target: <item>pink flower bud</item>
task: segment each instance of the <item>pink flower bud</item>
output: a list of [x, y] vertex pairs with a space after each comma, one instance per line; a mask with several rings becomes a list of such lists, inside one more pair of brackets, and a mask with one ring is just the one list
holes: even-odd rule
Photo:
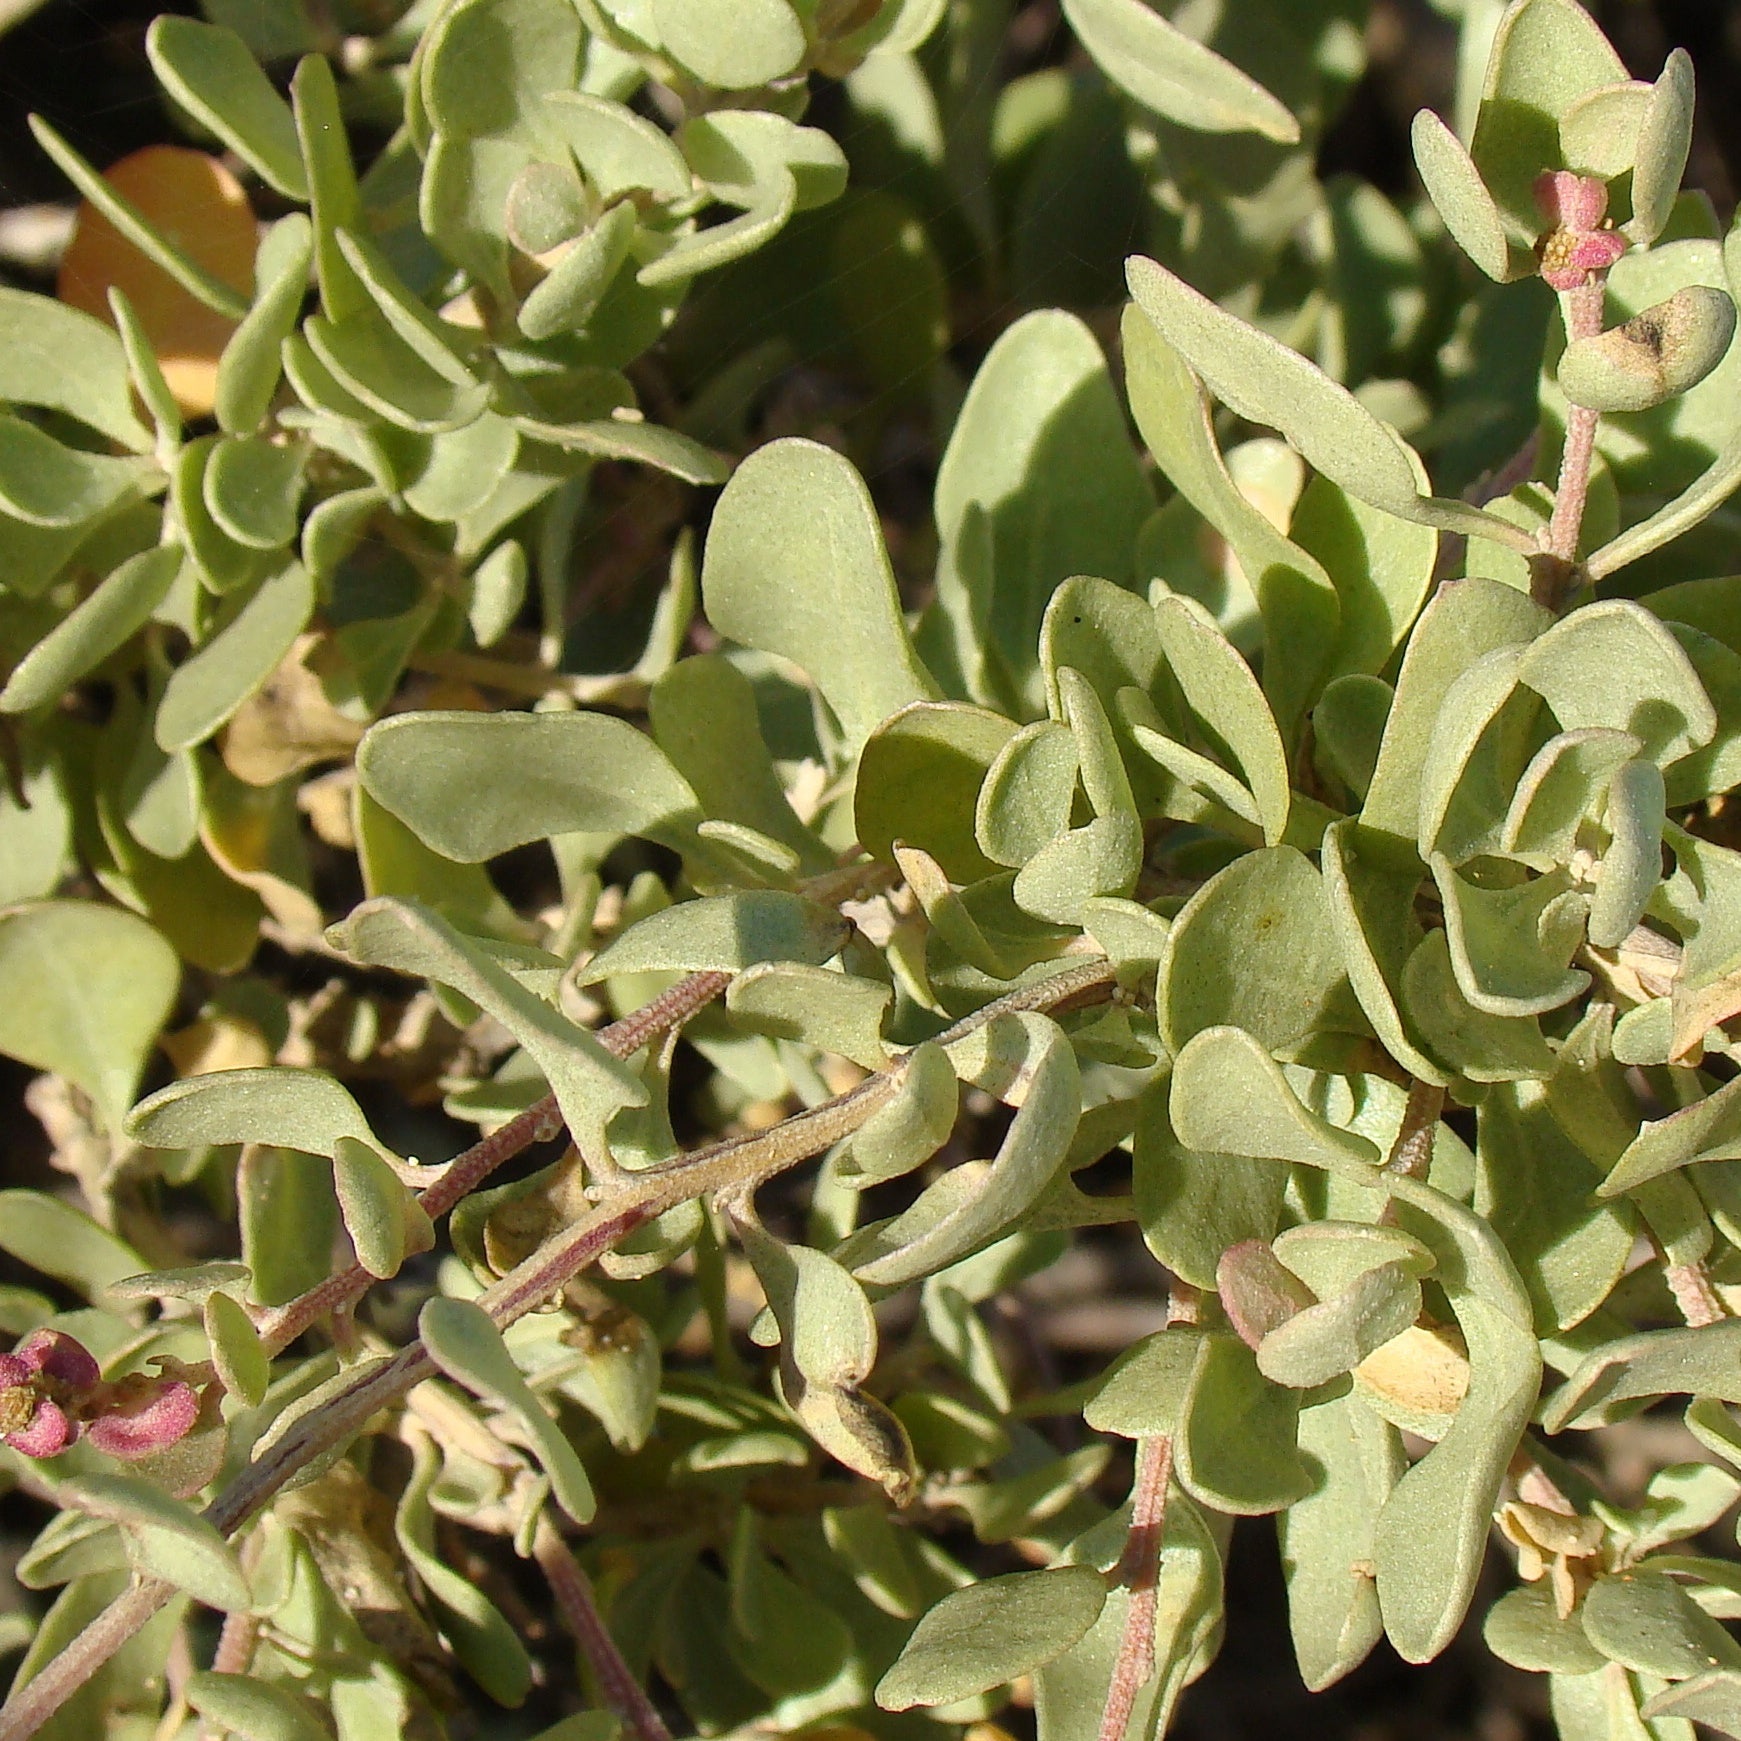
[[134, 1375], [116, 1384], [109, 1409], [86, 1424], [85, 1431], [89, 1442], [108, 1455], [129, 1460], [148, 1456], [176, 1444], [191, 1430], [199, 1414], [199, 1398], [191, 1386], [180, 1381], [155, 1379]]
[[95, 1359], [76, 1339], [58, 1330], [43, 1328], [31, 1332], [17, 1344], [9, 1358], [22, 1361], [35, 1372], [75, 1390], [86, 1390], [100, 1382], [100, 1369]]
[[[13, 1449], [32, 1458], [52, 1457], [66, 1449], [78, 1436], [78, 1425], [56, 1402], [36, 1397], [34, 1411], [25, 1428], [4, 1433], [4, 1442]], [[18, 1396], [18, 1391], [8, 1391], [0, 1396]]]
[[1600, 179], [1558, 170], [1538, 177], [1534, 188], [1537, 204], [1551, 227], [1538, 244], [1542, 278], [1557, 291], [1573, 291], [1585, 283], [1591, 275], [1607, 272], [1627, 250], [1626, 239], [1604, 224], [1607, 205], [1607, 187]]

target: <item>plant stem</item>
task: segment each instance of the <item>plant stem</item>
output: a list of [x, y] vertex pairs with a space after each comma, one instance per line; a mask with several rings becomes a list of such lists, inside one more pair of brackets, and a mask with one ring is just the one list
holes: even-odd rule
[[[563, 1129], [554, 1095], [548, 1096], [449, 1162], [440, 1178], [419, 1194], [419, 1202], [433, 1221], [446, 1214], [502, 1165], [536, 1142], [550, 1140]], [[625, 1060], [654, 1038], [675, 1029], [722, 992], [730, 975], [712, 971], [693, 974], [627, 1016], [599, 1031], [597, 1040], [613, 1056]], [[356, 1301], [377, 1279], [356, 1263], [263, 1318], [257, 1328], [269, 1356], [276, 1355], [322, 1317]]]
[[[724, 1140], [665, 1165], [627, 1175], [621, 1192], [552, 1237], [477, 1300], [501, 1329], [544, 1302], [627, 1235], [682, 1202], [728, 1190], [749, 1190], [848, 1136], [899, 1092], [899, 1061], [840, 1096], [797, 1114], [772, 1130]], [[201, 1514], [222, 1534], [229, 1535], [257, 1513], [309, 1463], [363, 1429], [371, 1418], [438, 1371], [423, 1344], [417, 1341], [304, 1419], [246, 1468]], [[140, 1577], [0, 1709], [0, 1741], [25, 1741], [175, 1594], [171, 1584]], [[937, 1036], [946, 1045], [1006, 1014], [1027, 1011], [1060, 1012], [1105, 1000], [1117, 990], [1116, 969], [1103, 958], [1094, 958], [998, 998]]]
[[598, 1610], [590, 1581], [547, 1516], [540, 1519], [534, 1536], [533, 1551], [566, 1622], [585, 1657], [607, 1706], [623, 1719], [635, 1741], [672, 1741], [671, 1734], [620, 1652]]
[[1412, 1081], [1402, 1119], [1386, 1163], [1385, 1171], [1417, 1179], [1426, 1179], [1429, 1170], [1436, 1131], [1445, 1100], [1445, 1088], [1416, 1079]]
[[[1587, 501], [1599, 414], [1588, 408], [1570, 404], [1552, 515], [1541, 541], [1542, 554], [1550, 560], [1536, 564], [1532, 579], [1532, 592], [1546, 607], [1557, 608], [1576, 559], [1576, 552]], [[1563, 294], [1562, 305], [1568, 343], [1600, 334], [1604, 306], [1606, 274], [1596, 273], [1577, 288]]]
[[1170, 1435], [1154, 1435], [1139, 1441], [1131, 1501], [1131, 1523], [1117, 1578], [1131, 1592], [1097, 1741], [1123, 1741], [1137, 1698], [1155, 1673], [1155, 1627], [1158, 1602], [1158, 1584], [1168, 1487], [1174, 1455]]

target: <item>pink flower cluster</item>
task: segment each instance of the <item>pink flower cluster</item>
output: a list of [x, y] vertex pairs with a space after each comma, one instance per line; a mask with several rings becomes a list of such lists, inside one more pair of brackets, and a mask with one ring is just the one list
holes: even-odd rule
[[1628, 249], [1626, 239], [1605, 224], [1608, 194], [1606, 184], [1599, 179], [1558, 170], [1538, 177], [1534, 191], [1539, 209], [1552, 227], [1538, 245], [1542, 277], [1555, 291], [1572, 291], [1583, 285], [1590, 274], [1608, 271]]
[[174, 1445], [192, 1429], [200, 1412], [200, 1398], [192, 1385], [180, 1378], [133, 1373], [105, 1383], [96, 1360], [77, 1339], [53, 1329], [39, 1329], [26, 1336], [10, 1353], [0, 1355], [0, 1441], [29, 1458], [56, 1456], [82, 1435], [101, 1451], [124, 1460], [141, 1458]]

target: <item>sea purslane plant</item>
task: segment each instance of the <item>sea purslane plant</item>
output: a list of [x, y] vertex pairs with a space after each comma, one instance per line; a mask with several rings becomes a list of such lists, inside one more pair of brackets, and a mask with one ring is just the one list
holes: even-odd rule
[[[989, 1736], [1014, 1697], [1047, 1741], [1159, 1736], [1229, 1627], [1222, 1572], [1234, 1519], [1275, 1517], [1300, 1675], [1319, 1690], [1389, 1643], [1425, 1663], [1464, 1628], [1490, 1558], [1517, 1574], [1473, 1622], [1501, 1660], [1545, 1677], [1564, 1741], [1741, 1733], [1741, 1572], [1717, 1536], [1741, 1494], [1741, 871], [1731, 792], [1741, 778], [1739, 247], [1683, 180], [1695, 100], [1685, 54], [1638, 82], [1576, 0], [1465, 7], [1464, 113], [1415, 118], [1418, 208], [1312, 172], [1312, 149], [1359, 67], [1358, 0], [1153, 9], [1139, 0], [1064, 0], [1078, 57], [991, 92], [1007, 8], [971, 0], [424, 0], [326, 45], [296, 5], [158, 19], [151, 62], [188, 125], [226, 149], [267, 213], [248, 285], [220, 279], [44, 126], [38, 135], [102, 222], [228, 327], [202, 410], [125, 293], [107, 325], [45, 295], [0, 290], [0, 523], [12, 795], [0, 816], [0, 1047], [44, 1071], [31, 1097], [79, 1194], [0, 1192], [0, 1245], [42, 1282], [0, 1290], [0, 1475], [48, 1516], [18, 1576], [59, 1596], [31, 1632], [0, 1734], [440, 1735], [536, 1711], [547, 1741], [694, 1735]], [[1083, 1239], [1139, 1243], [1163, 1316], [1112, 1361], [1064, 1374], [1024, 1355], [993, 1309]], [[867, 481], [906, 418], [939, 430], [932, 544], [891, 549]], [[1686, 1449], [1618, 1490], [1590, 1438], [1652, 1408]], [[802, 364], [868, 382], [871, 408], [844, 428], [769, 403]], [[966, 381], [949, 353], [950, 297], [1024, 305]], [[658, 563], [657, 605], [609, 623], [588, 578]], [[539, 1572], [581, 1664], [523, 1627], [525, 1563]], [[434, 1104], [480, 1133], [456, 1154]]]

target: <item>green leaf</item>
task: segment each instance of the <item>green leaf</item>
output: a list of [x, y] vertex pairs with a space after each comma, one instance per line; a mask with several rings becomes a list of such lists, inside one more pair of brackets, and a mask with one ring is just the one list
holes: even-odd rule
[[1598, 1196], [1615, 1197], [1677, 1169], [1702, 1162], [1741, 1158], [1741, 1080], [1733, 1080], [1660, 1119], [1645, 1121], [1601, 1184]]
[[71, 1286], [89, 1298], [96, 1298], [114, 1283], [139, 1272], [143, 1261], [132, 1247], [73, 1206], [34, 1190], [15, 1189], [0, 1191], [0, 1248], [26, 1265]]
[[436, 1516], [429, 1499], [443, 1472], [443, 1457], [433, 1440], [420, 1436], [413, 1446], [413, 1473], [398, 1501], [394, 1519], [395, 1536], [409, 1563], [441, 1611], [443, 1631], [464, 1668], [497, 1704], [518, 1709], [532, 1686], [532, 1665], [517, 1632], [493, 1603], [445, 1561], [436, 1544]]
[[162, 545], [129, 558], [112, 572], [16, 664], [0, 696], [0, 711], [10, 714], [27, 712], [59, 700], [76, 682], [121, 648], [146, 624], [167, 595], [182, 565], [182, 552], [173, 545]]
[[1610, 778], [1607, 817], [1611, 840], [1602, 859], [1598, 884], [1588, 920], [1588, 936], [1595, 947], [1614, 948], [1622, 944], [1643, 915], [1661, 877], [1666, 797], [1662, 774], [1654, 761], [1635, 759], [1623, 763]]
[[898, 1076], [895, 1096], [862, 1124], [848, 1141], [838, 1166], [838, 1176], [851, 1188], [861, 1188], [906, 1174], [938, 1152], [953, 1130], [958, 1112], [959, 1092], [954, 1070], [944, 1050], [933, 1042], [925, 1042], [908, 1054]]
[[154, 20], [146, 36], [147, 52], [156, 76], [177, 103], [220, 138], [280, 194], [299, 201], [309, 196], [295, 120], [241, 37], [224, 27], [167, 15]]
[[594, 1494], [580, 1459], [518, 1369], [487, 1312], [471, 1303], [436, 1295], [424, 1304], [418, 1319], [419, 1337], [440, 1370], [478, 1396], [497, 1400], [513, 1414], [526, 1433], [534, 1456], [550, 1479], [553, 1496], [576, 1524], [589, 1523], [595, 1511]]
[[1225, 1023], [1248, 1030], [1268, 1051], [1285, 1051], [1322, 1027], [1337, 1005], [1345, 978], [1341, 954], [1329, 921], [1321, 877], [1305, 856], [1292, 847], [1275, 846], [1243, 855], [1206, 882], [1176, 916], [1160, 958], [1157, 1006], [1163, 1040], [1175, 1053], [1199, 1030]]
[[1021, 867], [1067, 830], [1076, 792], [1079, 764], [1075, 737], [1066, 726], [1045, 719], [1020, 729], [1007, 739], [986, 771], [975, 802], [975, 840], [990, 861], [1012, 867]]
[[1224, 310], [1156, 262], [1136, 255], [1127, 264], [1127, 276], [1135, 302], [1223, 403], [1246, 419], [1278, 430], [1309, 464], [1349, 494], [1404, 519], [1492, 538], [1518, 550], [1528, 543], [1527, 535], [1480, 511], [1418, 493], [1416, 464], [1400, 438], [1341, 386], [1280, 341]]
[[122, 236], [198, 301], [229, 320], [239, 321], [247, 311], [246, 298], [195, 262], [155, 229], [133, 204], [122, 197], [40, 116], [31, 115], [28, 122], [36, 141], [75, 186], [86, 201], [100, 212]]
[[1658, 1693], [1642, 1706], [1642, 1714], [1657, 1728], [1672, 1722], [1696, 1722], [1721, 1734], [1733, 1736], [1741, 1733], [1741, 1676], [1732, 1669], [1714, 1669], [1689, 1678]]
[[253, 1600], [233, 1549], [211, 1523], [146, 1479], [115, 1474], [91, 1474], [67, 1482], [58, 1489], [61, 1504], [113, 1522], [121, 1528], [129, 1557], [137, 1571], [163, 1579], [206, 1605], [224, 1612], [250, 1609]]
[[1374, 1170], [1382, 1158], [1377, 1146], [1363, 1137], [1341, 1129], [1303, 1105], [1268, 1052], [1249, 1034], [1235, 1027], [1207, 1027], [1193, 1036], [1175, 1059], [1170, 1111], [1179, 1140], [1197, 1151], [1281, 1159], [1320, 1168], [1362, 1184], [1376, 1183]]
[[1497, 845], [1500, 851], [1542, 871], [1569, 863], [1577, 846], [1580, 823], [1597, 812], [1614, 772], [1643, 748], [1641, 740], [1629, 732], [1599, 727], [1587, 727], [1555, 735], [1537, 751], [1517, 784]]
[[671, 971], [690, 972], [709, 970], [735, 973], [761, 962], [795, 962], [818, 966], [836, 953], [847, 936], [847, 925], [837, 914], [798, 895], [778, 890], [755, 890], [676, 903], [637, 921], [586, 963], [578, 982], [589, 985], [616, 975]]
[[477, 863], [533, 841], [568, 833], [637, 834], [686, 845], [686, 825], [697, 810], [695, 795], [653, 741], [621, 720], [594, 713], [454, 713], [403, 714], [377, 723], [362, 740], [357, 757], [359, 778], [370, 795], [437, 852], [463, 863]]
[[1288, 1593], [1290, 1628], [1301, 1676], [1310, 1691], [1321, 1691], [1357, 1667], [1381, 1636], [1382, 1626], [1371, 1568], [1373, 1528], [1376, 1516], [1406, 1465], [1398, 1433], [1352, 1394], [1301, 1409], [1297, 1441], [1302, 1455], [1320, 1464], [1325, 1474], [1316, 1489], [1283, 1512], [1276, 1525]]
[[1452, 130], [1431, 109], [1417, 111], [1410, 130], [1414, 159], [1429, 197], [1459, 248], [1491, 279], [1503, 283], [1519, 275], [1519, 269], [1498, 208], [1470, 154]]
[[1665, 766], [1710, 741], [1717, 729], [1716, 715], [1684, 649], [1657, 617], [1630, 599], [1606, 599], [1574, 611], [1536, 638], [1519, 669], [1518, 678], [1545, 698], [1564, 730], [1594, 727], [1630, 732], [1642, 739], [1645, 754]]
[[647, 1105], [647, 1090], [635, 1073], [609, 1054], [590, 1032], [575, 1025], [530, 990], [480, 944], [459, 934], [440, 916], [411, 902], [382, 898], [363, 902], [326, 934], [334, 946], [361, 963], [386, 967], [447, 985], [497, 1018], [534, 1060], [551, 1085], [570, 1131], [588, 1153], [608, 1153], [603, 1128], [619, 1109]]
[[35, 1067], [64, 1075], [91, 1095], [109, 1131], [119, 1132], [149, 1051], [172, 1005], [180, 978], [179, 962], [160, 934], [138, 916], [109, 907], [69, 900], [33, 903], [0, 915], [0, 1050]]
[[631, 201], [609, 207], [596, 223], [569, 239], [564, 252], [522, 303], [515, 318], [522, 334], [537, 341], [584, 328], [630, 252], [637, 229], [637, 211]]
[[363, 313], [370, 306], [368, 296], [339, 250], [337, 239], [340, 228], [358, 225], [362, 218], [362, 202], [331, 65], [321, 54], [306, 54], [300, 59], [290, 85], [290, 97], [310, 201], [314, 238], [314, 256], [322, 307], [327, 318], [335, 323]]
[[969, 883], [995, 873], [999, 866], [981, 851], [974, 830], [975, 808], [988, 773], [1017, 730], [1010, 721], [990, 711], [959, 702], [914, 703], [873, 731], [861, 752], [854, 794], [854, 813], [858, 842], [874, 856], [891, 859], [895, 840], [922, 849], [937, 860], [952, 882]]
[[1693, 1329], [1650, 1331], [1619, 1337], [1587, 1355], [1541, 1409], [1541, 1422], [1548, 1433], [1591, 1426], [1635, 1411], [1621, 1406], [1643, 1398], [1688, 1395], [1741, 1403], [1741, 1320], [1725, 1320]]
[[739, 1026], [843, 1056], [870, 1070], [882, 1069], [889, 1059], [880, 1034], [883, 1018], [893, 997], [893, 988], [879, 981], [781, 959], [752, 966], [733, 977], [726, 994], [726, 1006]]
[[1107, 77], [1154, 112], [1185, 127], [1213, 133], [1255, 132], [1280, 144], [1296, 144], [1300, 138], [1300, 124], [1286, 107], [1251, 77], [1136, 0], [1065, 0], [1064, 14], [1079, 41]]
[[301, 444], [283, 446], [259, 436], [227, 436], [219, 439], [204, 470], [202, 486], [206, 507], [217, 527], [233, 540], [248, 549], [271, 550], [289, 545], [296, 536], [306, 450]]
[[0, 509], [28, 524], [46, 528], [72, 527], [95, 520], [145, 491], [161, 477], [149, 460], [133, 457], [108, 457], [65, 446], [37, 427], [11, 415], [0, 416]]
[[520, 434], [510, 420], [487, 412], [463, 429], [441, 433], [429, 438], [429, 460], [404, 493], [407, 505], [427, 519], [454, 523], [483, 508], [512, 469], [520, 447]]
[[764, 737], [753, 684], [731, 661], [715, 653], [679, 658], [654, 682], [648, 705], [653, 738], [694, 793], [707, 818], [739, 824], [792, 848], [805, 870], [819, 872], [830, 868], [833, 858], [795, 814], [777, 774]]
[[1421, 1311], [1420, 1285], [1401, 1264], [1382, 1264], [1362, 1273], [1336, 1296], [1305, 1308], [1265, 1335], [1255, 1351], [1259, 1371], [1271, 1381], [1299, 1390], [1312, 1389], [1350, 1371], [1376, 1349], [1410, 1327]]
[[154, 1093], [129, 1113], [122, 1128], [129, 1139], [147, 1146], [172, 1149], [241, 1143], [273, 1143], [330, 1158], [340, 1137], [374, 1141], [368, 1122], [347, 1089], [325, 1071], [276, 1067], [216, 1071], [185, 1078]]
[[1624, 227], [1630, 239], [1646, 247], [1655, 241], [1669, 221], [1686, 166], [1694, 125], [1694, 67], [1684, 48], [1671, 50], [1644, 106], [1638, 133], [1631, 189], [1632, 216]]
[[485, 412], [490, 390], [481, 381], [457, 382], [432, 368], [372, 304], [341, 319], [315, 315], [305, 321], [302, 332], [314, 356], [346, 393], [390, 424], [414, 433], [436, 434], [466, 426]]
[[1036, 1015], [1024, 1014], [994, 1019], [986, 1031], [985, 1044], [998, 1050], [1001, 1068], [1022, 1085], [1024, 1098], [977, 1190], [911, 1238], [853, 1267], [856, 1277], [868, 1284], [893, 1287], [932, 1273], [972, 1253], [1009, 1228], [1033, 1205], [1067, 1154], [1080, 1115], [1081, 1083], [1074, 1052], [1055, 1023]]
[[1106, 1601], [1107, 1585], [1100, 1573], [1086, 1566], [1064, 1566], [980, 1580], [947, 1596], [921, 1619], [896, 1661], [875, 1687], [876, 1702], [886, 1711], [949, 1704], [1006, 1683], [1063, 1654], [1090, 1629]]
[[[1136, 584], [1134, 553], [1137, 532], [1154, 507], [1153, 492], [1127, 434], [1123, 413], [1099, 344], [1083, 321], [1059, 310], [1026, 314], [1002, 333], [980, 366], [958, 414], [938, 472], [933, 506], [941, 542], [933, 623], [971, 699], [1016, 716], [1036, 714], [1046, 706], [1045, 683], [1033, 660], [1037, 637], [1055, 591], [1073, 576], [1097, 576], [1122, 587]], [[1079, 667], [1095, 679], [1094, 664]]]
[[160, 747], [173, 753], [203, 742], [222, 726], [279, 665], [308, 621], [314, 606], [313, 580], [299, 561], [291, 559], [267, 577], [216, 634], [172, 674], [157, 712], [154, 734]]
[[1499, 647], [1473, 662], [1451, 685], [1445, 695], [1429, 741], [1420, 795], [1418, 849], [1425, 860], [1441, 852], [1453, 863], [1462, 863], [1486, 845], [1492, 805], [1480, 803], [1484, 787], [1505, 782], [1481, 778], [1488, 771], [1481, 754], [1491, 742], [1497, 723], [1516, 690], [1522, 646]]
[[203, 1325], [211, 1346], [212, 1358], [225, 1391], [238, 1397], [246, 1406], [255, 1407], [263, 1401], [270, 1383], [270, 1360], [247, 1312], [232, 1296], [218, 1288], [206, 1294], [203, 1310]]
[[409, 1256], [430, 1249], [435, 1239], [429, 1216], [372, 1142], [343, 1134], [336, 1139], [333, 1155], [335, 1187], [341, 1214], [359, 1263], [373, 1277], [388, 1278], [396, 1274]]
[[125, 354], [115, 331], [103, 322], [58, 300], [0, 285], [0, 401], [60, 411], [138, 453], [150, 451], [153, 441], [133, 410]]
[[911, 702], [935, 698], [935, 686], [911, 647], [876, 514], [863, 482], [848, 460], [816, 443], [791, 437], [759, 449], [737, 469], [715, 508], [705, 550], [702, 585], [708, 617], [721, 633], [741, 643], [791, 659], [814, 679], [855, 747], [879, 724]]
[[1312, 1492], [1318, 1480], [1296, 1449], [1299, 1393], [1268, 1382], [1258, 1369], [1253, 1352], [1234, 1335], [1211, 1333], [1201, 1343], [1175, 1447], [1175, 1466], [1180, 1483], [1203, 1504], [1234, 1515], [1262, 1515], [1283, 1510]]
[[1572, 341], [1562, 356], [1556, 374], [1557, 384], [1572, 404], [1610, 414], [1645, 412], [1679, 398], [1700, 384], [1724, 359], [1736, 329], [1736, 307], [1728, 292], [1704, 285], [1689, 285], [1614, 328]]
[[[291, 213], [263, 234], [255, 259], [256, 295], [246, 317], [227, 341], [219, 361], [215, 393], [215, 410], [221, 428], [230, 435], [254, 434], [266, 418], [282, 372], [282, 349], [296, 325], [306, 291], [314, 244], [312, 227], [301, 213]], [[186, 22], [166, 15], [158, 24]]]
[[1705, 1613], [1680, 1584], [1645, 1567], [1597, 1579], [1583, 1601], [1582, 1620], [1587, 1638], [1606, 1657], [1636, 1672], [1682, 1680], [1716, 1667], [1732, 1670], [1741, 1665], [1741, 1650], [1718, 1622]]
[[1559, 1007], [1589, 986], [1589, 973], [1567, 966], [1583, 939], [1586, 897], [1572, 892], [1570, 874], [1557, 871], [1507, 887], [1485, 888], [1457, 874], [1440, 854], [1434, 854], [1430, 863], [1443, 906], [1452, 965], [1460, 990], [1475, 1008], [1497, 1016], [1533, 1016]]
[[187, 1702], [197, 1713], [244, 1741], [324, 1741], [327, 1731], [308, 1702], [283, 1686], [247, 1675], [201, 1670], [189, 1677], [186, 1689]]
[[264, 1145], [245, 1148], [236, 1174], [237, 1208], [243, 1260], [252, 1273], [249, 1298], [264, 1306], [282, 1305], [325, 1280], [331, 1271], [332, 1244], [340, 1225], [330, 1163], [322, 1157]]
[[157, 450], [160, 455], [173, 450], [182, 434], [182, 420], [179, 408], [169, 388], [154, 348], [125, 293], [117, 286], [111, 285], [107, 291], [112, 318], [121, 336], [129, 373], [139, 400], [147, 409], [157, 435]]
[[748, 89], [780, 79], [796, 70], [806, 50], [805, 32], [787, 0], [650, 0], [650, 17], [662, 45], [679, 64], [703, 83], [727, 90]]
[[547, 123], [567, 144], [599, 199], [608, 204], [625, 194], [643, 190], [664, 201], [682, 201], [693, 191], [689, 166], [668, 135], [624, 105], [584, 91], [559, 89], [546, 92]]
[[1560, 1617], [1548, 1579], [1508, 1592], [1488, 1612], [1483, 1625], [1483, 1640], [1499, 1660], [1530, 1672], [1549, 1672], [1559, 1675], [1588, 1675], [1603, 1668], [1608, 1659], [1589, 1642], [1578, 1615]]
[[724, 481], [731, 467], [724, 456], [675, 430], [642, 421], [615, 417], [561, 426], [520, 417], [514, 425], [528, 438], [599, 457], [644, 463], [693, 484], [713, 486]]
[[1141, 868], [1143, 842], [1141, 826], [1134, 814], [1118, 814], [1096, 818], [1044, 845], [1016, 875], [1011, 891], [1018, 907], [1051, 923], [1066, 926], [1080, 924], [1087, 901], [1130, 894]]
[[1524, 594], [1498, 582], [1477, 576], [1442, 583], [1426, 606], [1409, 639], [1378, 760], [1360, 820], [1365, 828], [1416, 841], [1420, 832], [1421, 800], [1433, 730], [1449, 691], [1461, 675], [1479, 659], [1501, 647], [1535, 639], [1553, 619]]

